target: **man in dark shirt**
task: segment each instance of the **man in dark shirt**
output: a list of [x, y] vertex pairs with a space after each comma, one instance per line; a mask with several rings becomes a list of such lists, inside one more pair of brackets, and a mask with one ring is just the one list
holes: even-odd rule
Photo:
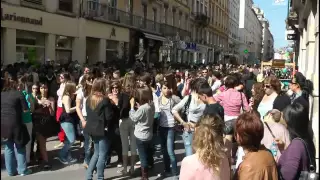
[[224, 110], [222, 106], [217, 102], [215, 100], [213, 97], [212, 89], [211, 88], [207, 82], [202, 82], [198, 87], [197, 92], [200, 99], [202, 101], [206, 104], [206, 106], [204, 110], [203, 115], [219, 115], [223, 121], [224, 117]]

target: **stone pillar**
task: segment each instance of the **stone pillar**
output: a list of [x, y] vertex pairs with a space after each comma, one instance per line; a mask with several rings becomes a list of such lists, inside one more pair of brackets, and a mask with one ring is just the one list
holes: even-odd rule
[[86, 37], [78, 37], [73, 39], [72, 48], [72, 59], [73, 61], [77, 60], [81, 65], [85, 63], [86, 61]]
[[307, 37], [307, 60], [308, 62], [306, 64], [306, 78], [311, 80], [314, 73], [314, 69], [315, 61], [320, 61], [317, 59], [315, 59], [315, 53], [314, 53], [316, 49], [315, 48], [315, 19], [313, 14], [311, 10], [310, 13], [307, 21], [308, 21], [307, 25], [308, 29], [306, 39]]
[[11, 64], [15, 63], [17, 61], [16, 58], [16, 29], [6, 28], [4, 28], [3, 37], [3, 42], [4, 48], [3, 46], [4, 56], [3, 63], [4, 65]]
[[107, 61], [106, 60], [106, 40], [104, 39], [99, 39], [98, 57], [98, 61], [103, 62]]
[[87, 54], [86, 51], [87, 51], [86, 47], [87, 39], [86, 41], [85, 30], [85, 26], [86, 20], [80, 17], [78, 25], [79, 36], [73, 39], [72, 50], [72, 59], [73, 61], [76, 60], [82, 65], [83, 64], [86, 62], [86, 58]]
[[56, 35], [52, 34], [46, 34], [45, 41], [45, 60], [51, 59], [49, 60], [55, 60], [55, 61], [57, 60], [55, 55], [56, 53], [55, 54], [56, 42]]

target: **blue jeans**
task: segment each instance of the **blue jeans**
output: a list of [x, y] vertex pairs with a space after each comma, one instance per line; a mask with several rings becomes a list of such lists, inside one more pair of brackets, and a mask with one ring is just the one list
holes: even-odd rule
[[175, 139], [175, 133], [173, 128], [165, 127], [159, 127], [160, 141], [162, 154], [163, 154], [165, 170], [166, 172], [170, 172], [170, 163], [171, 165], [171, 173], [174, 175], [178, 175], [178, 171], [176, 157], [174, 151], [175, 147], [174, 143]]
[[184, 143], [186, 157], [187, 156], [193, 155], [192, 144], [193, 136], [193, 132], [189, 131], [191, 132], [187, 131], [184, 131], [182, 135], [182, 136]]
[[62, 121], [61, 126], [64, 131], [66, 135], [63, 148], [60, 151], [60, 156], [63, 160], [67, 160], [71, 158], [70, 152], [69, 151], [72, 145], [74, 144], [75, 140], [75, 132], [74, 125], [72, 123], [68, 122], [63, 122]]
[[104, 170], [107, 154], [108, 153], [110, 144], [108, 138], [106, 137], [92, 137], [92, 141], [94, 142], [94, 153], [92, 157], [91, 158], [86, 174], [86, 179], [88, 180], [92, 180], [93, 176], [93, 172], [96, 167], [97, 175], [97, 180], [103, 180], [104, 178]]
[[154, 164], [153, 154], [154, 150], [154, 145], [152, 139], [148, 141], [141, 141], [140, 139], [136, 139], [136, 143], [138, 151], [141, 164], [141, 167], [147, 169], [149, 165], [150, 166], [153, 166]]
[[87, 134], [85, 133], [83, 134], [84, 138], [84, 155], [85, 155], [84, 159], [84, 163], [86, 163], [88, 165], [90, 162], [91, 157], [91, 153], [92, 145], [91, 147], [92, 141], [92, 140], [90, 136]]
[[[92, 141], [91, 137], [87, 134], [83, 132], [83, 130], [82, 124], [80, 121], [82, 131], [83, 133], [84, 141], [84, 164], [85, 162], [88, 166], [89, 165], [91, 157], [91, 149], [94, 148], [90, 145], [92, 145]], [[88, 118], [84, 117], [85, 120]]]
[[[11, 140], [7, 140], [3, 143], [5, 144], [5, 149], [4, 153], [6, 170], [7, 170], [9, 176], [17, 175], [16, 174], [18, 170], [18, 174], [24, 174], [27, 169], [26, 154], [26, 147], [21, 147], [17, 145]], [[15, 150], [16, 147], [16, 152]]]

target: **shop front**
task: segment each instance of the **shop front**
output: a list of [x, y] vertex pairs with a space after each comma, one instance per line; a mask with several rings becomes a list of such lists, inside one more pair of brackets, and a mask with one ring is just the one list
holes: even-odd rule
[[117, 57], [124, 57], [124, 48], [129, 41], [129, 29], [120, 27], [105, 23], [89, 20], [82, 18], [74, 18], [57, 14], [42, 11], [34, 9], [11, 5], [7, 3], [1, 2], [1, 11], [1, 60], [3, 64], [12, 64], [16, 62], [44, 63], [48, 60], [63, 64], [76, 60], [80, 63], [101, 61], [105, 62], [113, 56], [111, 52], [117, 52]]

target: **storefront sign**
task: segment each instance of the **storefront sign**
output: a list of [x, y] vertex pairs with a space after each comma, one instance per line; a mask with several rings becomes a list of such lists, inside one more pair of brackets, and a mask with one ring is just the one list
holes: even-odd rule
[[192, 50], [196, 51], [197, 49], [197, 44], [195, 43], [185, 43], [185, 49], [188, 50]]
[[15, 14], [17, 13], [11, 13], [13, 14], [6, 13], [6, 14], [4, 13], [2, 7], [1, 10], [1, 20], [4, 21], [6, 20], [11, 21], [15, 21], [29, 24], [38, 25], [42, 25], [42, 17], [39, 18], [41, 19], [36, 19], [23, 16], [19, 16]]

